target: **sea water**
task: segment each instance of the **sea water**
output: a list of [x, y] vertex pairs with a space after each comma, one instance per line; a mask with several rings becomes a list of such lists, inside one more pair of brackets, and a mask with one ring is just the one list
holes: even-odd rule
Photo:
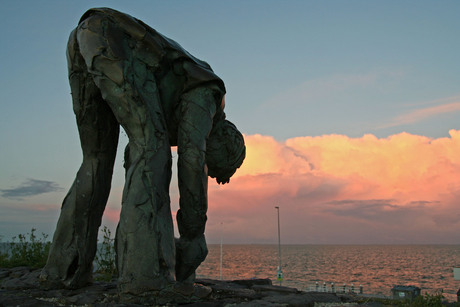
[[[324, 282], [330, 287], [332, 282], [337, 289], [345, 284], [349, 289], [352, 285], [357, 289], [362, 285], [364, 293], [391, 296], [391, 288], [395, 285], [413, 285], [421, 288], [423, 293], [435, 294], [442, 289], [444, 297], [451, 301], [457, 301], [456, 294], [460, 286], [460, 281], [454, 280], [453, 267], [460, 267], [460, 245], [281, 245], [281, 266], [283, 274], [282, 285], [296, 288], [300, 290], [311, 290], [318, 281], [321, 288]], [[221, 267], [221, 245], [208, 245], [209, 253], [207, 258], [197, 270], [197, 278], [207, 278], [220, 279], [221, 275], [224, 280], [255, 278], [270, 278], [274, 284], [279, 284], [276, 278], [279, 262], [278, 245], [222, 245], [222, 271]]]

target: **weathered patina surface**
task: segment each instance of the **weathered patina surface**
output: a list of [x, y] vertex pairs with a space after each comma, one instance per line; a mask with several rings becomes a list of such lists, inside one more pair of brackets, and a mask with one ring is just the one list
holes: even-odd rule
[[[110, 189], [120, 124], [127, 133], [129, 141], [125, 151], [124, 164], [126, 175], [120, 219], [116, 235], [117, 266], [119, 275], [119, 291], [134, 294], [168, 287], [176, 281], [188, 283], [193, 282], [196, 269], [208, 254], [204, 235], [207, 207], [207, 175], [217, 179], [217, 183], [227, 183], [246, 156], [243, 137], [233, 124], [225, 119], [224, 106], [225, 85], [207, 63], [195, 58], [174, 41], [162, 35], [142, 22], [130, 16], [108, 8], [89, 9], [83, 16], [77, 28], [71, 33], [67, 49], [70, 85], [83, 153], [83, 161], [72, 187], [63, 202], [48, 261], [41, 275], [42, 283], [49, 287], [77, 288], [86, 284], [91, 277], [92, 263], [96, 250], [98, 231]], [[178, 147], [178, 174], [180, 197], [180, 208], [176, 215], [180, 237], [174, 240], [169, 193], [171, 174], [171, 146]]]

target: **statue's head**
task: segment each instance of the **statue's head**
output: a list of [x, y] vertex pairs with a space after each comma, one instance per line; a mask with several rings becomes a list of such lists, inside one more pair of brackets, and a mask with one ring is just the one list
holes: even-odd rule
[[245, 157], [245, 149], [244, 139], [241, 133], [237, 129], [234, 124], [227, 120], [222, 120], [215, 124], [207, 141], [206, 148], [206, 161], [208, 169], [208, 175], [213, 178], [220, 184], [224, 184], [229, 182], [230, 178], [242, 164]]

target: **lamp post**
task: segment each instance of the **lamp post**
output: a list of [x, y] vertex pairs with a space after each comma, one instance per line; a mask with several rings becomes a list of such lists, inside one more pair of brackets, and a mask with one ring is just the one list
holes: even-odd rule
[[278, 219], [278, 247], [279, 263], [277, 275], [277, 279], [279, 282], [281, 287], [283, 278], [281, 260], [281, 254], [280, 235], [280, 221], [279, 208], [280, 207], [276, 206]]
[[221, 230], [220, 247], [220, 280], [222, 280], [222, 276], [223, 276], [222, 272], [223, 266], [223, 237], [223, 222], [221, 222]]

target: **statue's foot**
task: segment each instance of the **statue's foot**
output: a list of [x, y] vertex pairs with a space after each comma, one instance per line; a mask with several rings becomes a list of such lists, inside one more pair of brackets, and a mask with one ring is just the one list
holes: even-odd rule
[[48, 271], [45, 267], [39, 275], [39, 283], [41, 288], [46, 290], [57, 289], [78, 289], [87, 286], [93, 282], [92, 275], [88, 275], [84, 278], [77, 279], [75, 275], [70, 278], [64, 280], [62, 277], [52, 271]]
[[82, 282], [73, 282], [72, 280], [68, 281], [62, 281], [61, 279], [57, 278], [51, 278], [51, 277], [47, 275], [42, 273], [39, 277], [39, 280], [40, 288], [47, 290], [68, 289], [77, 289], [82, 288], [91, 284], [92, 284], [92, 279]]
[[41, 288], [46, 290], [55, 289], [59, 289], [64, 288], [64, 285], [59, 280], [51, 279], [49, 275], [42, 271], [40, 275], [39, 276], [39, 283]]

